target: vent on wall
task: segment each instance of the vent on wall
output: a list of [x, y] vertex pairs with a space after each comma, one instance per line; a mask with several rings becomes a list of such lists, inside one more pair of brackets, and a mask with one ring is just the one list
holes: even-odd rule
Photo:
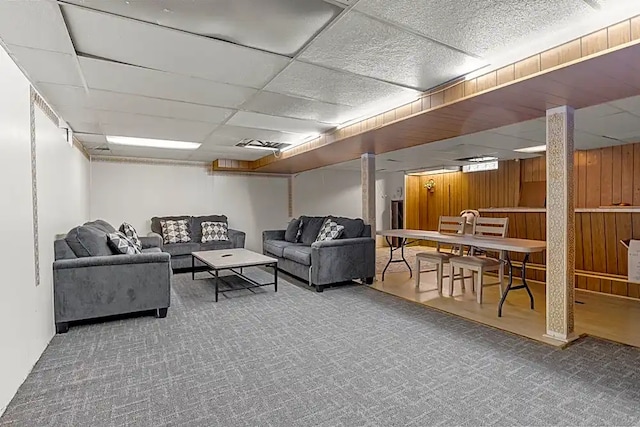
[[241, 147], [258, 149], [273, 150], [281, 150], [291, 145], [291, 144], [287, 143], [267, 141], [259, 140], [255, 139], [245, 138], [236, 144], [237, 147]]

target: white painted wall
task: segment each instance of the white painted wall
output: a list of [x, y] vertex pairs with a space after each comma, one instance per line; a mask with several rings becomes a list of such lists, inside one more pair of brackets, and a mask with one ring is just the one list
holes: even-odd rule
[[2, 276], [0, 288], [0, 410], [1, 414], [44, 350], [54, 334], [52, 287], [53, 236], [58, 233], [66, 233], [71, 226], [86, 219], [88, 210], [88, 173], [89, 163], [77, 150], [66, 143], [54, 125], [36, 107], [37, 173], [38, 180], [39, 230], [40, 286], [36, 287], [34, 258], [30, 140], [29, 83], [2, 48], [0, 48], [0, 139], [0, 210], [5, 227], [4, 236], [6, 244], [0, 245], [0, 269]]
[[[356, 218], [362, 217], [362, 205], [361, 176], [359, 171], [324, 168], [301, 173], [295, 176], [293, 186], [294, 216], [307, 215], [319, 216], [332, 215]], [[404, 187], [403, 173], [391, 173], [377, 172], [376, 177], [376, 223], [379, 230], [390, 228], [390, 201], [399, 187]]]
[[230, 228], [241, 230], [247, 234], [245, 247], [262, 252], [262, 231], [268, 229], [279, 229], [287, 226], [288, 214], [288, 198], [287, 179], [280, 177], [253, 177], [236, 175], [210, 174], [205, 166], [93, 161], [91, 168], [91, 218], [96, 219], [100, 218], [109, 222], [117, 228], [124, 221], [131, 223], [141, 235], [150, 231], [150, 220], [153, 216], [225, 214], [228, 218]]

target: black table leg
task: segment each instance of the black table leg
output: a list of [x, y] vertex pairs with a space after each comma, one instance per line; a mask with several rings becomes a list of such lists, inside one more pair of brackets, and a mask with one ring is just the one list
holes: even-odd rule
[[218, 302], [218, 298], [219, 280], [219, 272], [216, 268], [215, 273], [215, 302]]
[[501, 298], [498, 309], [498, 317], [502, 317], [502, 308], [505, 301], [508, 293], [510, 290], [525, 289], [529, 295], [531, 304], [531, 309], [534, 309], [534, 299], [529, 287], [526, 281], [526, 264], [529, 258], [529, 253], [525, 254], [524, 260], [523, 260], [521, 268], [521, 276], [522, 284], [513, 287], [513, 266], [508, 254], [507, 252], [506, 260], [508, 264], [509, 268], [509, 281], [507, 286]]
[[192, 255], [192, 280], [195, 280], [195, 256]]
[[402, 237], [398, 237], [400, 244], [401, 255], [401, 259], [395, 260], [393, 258], [393, 253], [399, 248], [394, 248], [391, 241], [390, 242], [389, 236], [384, 236], [390, 249], [390, 256], [388, 261], [382, 273], [382, 281], [384, 281], [385, 273], [391, 263], [403, 262], [407, 265], [410, 275], [410, 279], [412, 276], [412, 270], [410, 266], [406, 260], [404, 254], [404, 248], [408, 239]]
[[278, 284], [278, 272], [277, 263], [275, 264], [273, 264], [274, 274], [274, 284], [275, 292], [277, 292]]

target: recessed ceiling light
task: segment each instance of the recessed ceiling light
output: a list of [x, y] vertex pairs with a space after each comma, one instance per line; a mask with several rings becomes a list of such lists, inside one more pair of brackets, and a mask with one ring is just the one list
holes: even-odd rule
[[474, 157], [466, 159], [466, 161], [473, 162], [488, 162], [498, 160], [498, 158], [494, 156], [483, 156], [481, 157]]
[[535, 153], [542, 152], [546, 151], [546, 145], [537, 145], [539, 146], [534, 146], [518, 149], [513, 150], [517, 152], [528, 153]]
[[106, 139], [110, 144], [133, 146], [153, 148], [189, 150], [194, 150], [200, 147], [201, 143], [181, 141], [142, 138], [118, 136], [106, 136]]

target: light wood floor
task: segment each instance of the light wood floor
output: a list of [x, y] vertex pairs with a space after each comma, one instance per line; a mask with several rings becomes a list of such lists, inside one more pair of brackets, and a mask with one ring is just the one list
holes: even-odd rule
[[[462, 293], [460, 281], [456, 281], [453, 297], [448, 297], [448, 278], [444, 278], [444, 291], [442, 296], [435, 289], [435, 273], [422, 273], [420, 289], [416, 289], [414, 278], [410, 279], [408, 272], [387, 273], [383, 283], [379, 274], [373, 288], [390, 294], [481, 323], [556, 346], [563, 346], [560, 342], [544, 337], [546, 320], [545, 315], [546, 304], [544, 283], [528, 282], [535, 298], [535, 310], [529, 309], [529, 297], [524, 289], [511, 291], [503, 307], [503, 316], [499, 319], [497, 312], [499, 293], [497, 285], [484, 288], [483, 305], [477, 304], [475, 294], [472, 293], [470, 279], [467, 280], [466, 291]], [[638, 327], [640, 323], [640, 301], [620, 298], [576, 289], [575, 328], [578, 335], [586, 334], [622, 343], [640, 347], [640, 335]], [[485, 281], [494, 282], [496, 277], [487, 277]]]

